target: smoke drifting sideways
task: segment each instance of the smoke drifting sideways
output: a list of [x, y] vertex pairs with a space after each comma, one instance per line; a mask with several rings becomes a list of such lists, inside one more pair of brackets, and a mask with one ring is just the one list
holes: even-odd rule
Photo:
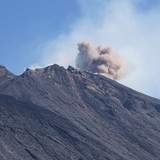
[[106, 47], [103, 45], [99, 45], [96, 49], [91, 43], [84, 41], [79, 43], [78, 44], [78, 48], [79, 52], [76, 59], [76, 67], [84, 71], [93, 72], [91, 73], [96, 73], [104, 75], [109, 78], [114, 80], [118, 80], [126, 76], [127, 72], [125, 65], [125, 64], [118, 54], [117, 53], [113, 51], [111, 47]]

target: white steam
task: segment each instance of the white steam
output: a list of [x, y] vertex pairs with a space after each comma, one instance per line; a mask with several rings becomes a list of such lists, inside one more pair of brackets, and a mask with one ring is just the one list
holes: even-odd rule
[[[52, 41], [47, 41], [44, 45], [44, 43], [39, 45], [40, 47], [37, 52], [41, 54], [41, 58], [39, 61], [38, 65], [43, 66], [55, 63], [68, 67], [68, 65], [76, 66], [75, 63], [77, 48], [76, 44], [82, 40], [86, 40], [90, 42], [96, 46], [101, 43], [106, 44], [112, 44], [115, 50], [119, 52], [124, 61], [130, 64], [134, 65], [134, 70], [128, 75], [124, 78], [120, 80], [120, 82], [132, 88], [150, 95], [160, 98], [160, 84], [159, 86], [160, 78], [160, 71], [159, 73], [160, 63], [159, 61], [160, 57], [159, 53], [160, 49], [159, 41], [160, 43], [160, 4], [158, 0], [152, 2], [148, 0], [80, 0], [75, 0], [79, 2], [79, 6], [81, 10], [81, 16], [77, 17], [75, 21], [70, 24], [70, 31], [64, 32], [57, 37], [59, 38], [53, 38]], [[147, 5], [147, 8], [143, 5]]]

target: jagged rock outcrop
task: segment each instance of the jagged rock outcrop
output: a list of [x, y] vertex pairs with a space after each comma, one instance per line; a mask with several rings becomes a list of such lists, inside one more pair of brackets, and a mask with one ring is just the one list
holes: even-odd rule
[[6, 69], [7, 68], [1, 65], [0, 66], [0, 86], [7, 82], [8, 81], [15, 77], [15, 75]]
[[17, 160], [45, 160], [43, 159], [52, 160], [110, 160], [158, 160], [160, 156], [160, 100], [155, 99], [137, 92], [118, 83], [103, 76], [80, 71], [70, 66], [67, 70], [57, 65], [53, 65], [45, 68], [32, 70], [28, 69], [20, 76], [16, 76], [12, 74], [8, 77], [6, 73], [2, 75], [9, 78], [5, 81], [1, 78], [1, 71], [0, 74], [0, 160], [6, 160], [10, 159]]

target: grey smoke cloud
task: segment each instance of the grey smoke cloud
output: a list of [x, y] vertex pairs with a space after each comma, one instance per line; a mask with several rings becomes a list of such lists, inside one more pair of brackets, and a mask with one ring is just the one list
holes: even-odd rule
[[79, 43], [78, 44], [78, 48], [79, 52], [76, 59], [76, 67], [82, 70], [88, 71], [93, 73], [97, 73], [105, 75], [110, 78], [116, 80], [124, 77], [127, 73], [124, 66], [125, 66], [125, 64], [118, 54], [110, 47], [107, 47], [103, 45], [99, 45], [99, 46], [95, 48], [91, 43], [84, 41]]

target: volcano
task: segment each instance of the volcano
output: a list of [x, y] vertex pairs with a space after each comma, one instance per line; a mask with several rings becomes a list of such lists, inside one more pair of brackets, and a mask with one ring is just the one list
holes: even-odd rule
[[138, 92], [104, 76], [78, 70], [70, 66], [66, 69], [56, 64], [47, 67], [33, 70], [28, 69], [22, 74], [18, 76], [7, 70], [4, 66], [0, 66], [0, 160], [160, 160], [160, 100], [151, 97]]

